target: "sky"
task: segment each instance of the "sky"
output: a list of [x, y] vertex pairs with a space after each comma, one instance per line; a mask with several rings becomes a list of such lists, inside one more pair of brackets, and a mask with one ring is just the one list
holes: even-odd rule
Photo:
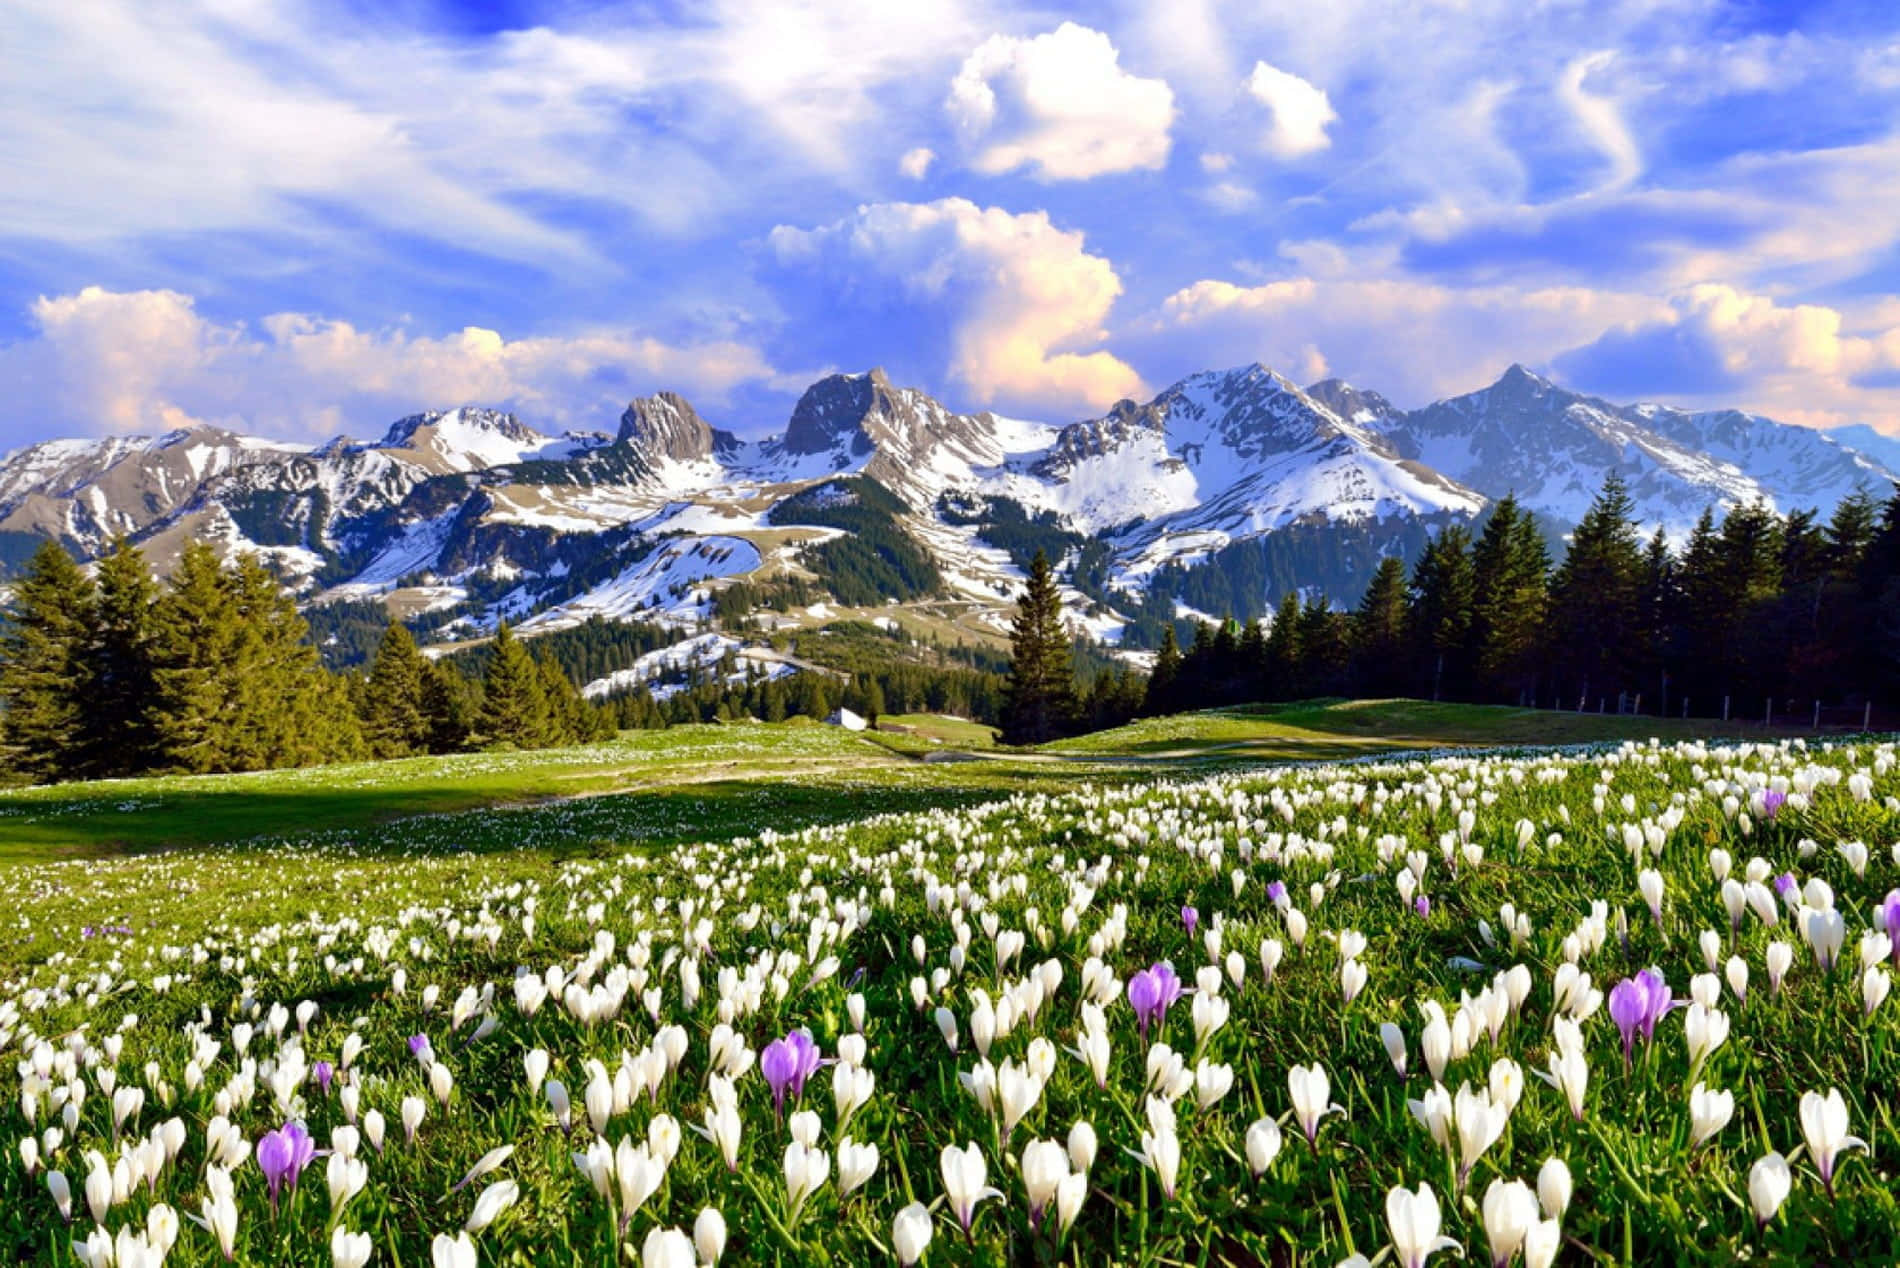
[[375, 436], [399, 415], [475, 402], [512, 409], [541, 429], [611, 430], [628, 398], [670, 388], [744, 435], [780, 428], [799, 392], [820, 374], [879, 366], [955, 406], [1067, 423], [1204, 369], [1261, 361], [1300, 383], [1338, 375], [1408, 407], [1483, 386], [1514, 361], [1611, 400], [1745, 408], [1811, 427], [1863, 422], [1900, 436], [1900, 5], [1862, 0], [1794, 5], [1728, 0], [1173, 0], [1039, 8], [974, 0], [650, 0], [629, 4], [391, 0], [8, 0], [0, 25], [0, 448], [66, 435], [146, 434], [200, 422], [294, 440]]

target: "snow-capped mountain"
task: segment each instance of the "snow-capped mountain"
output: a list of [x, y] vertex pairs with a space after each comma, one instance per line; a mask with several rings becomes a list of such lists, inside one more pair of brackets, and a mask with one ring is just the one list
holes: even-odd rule
[[[1900, 442], [1846, 430], [1826, 434], [1735, 411], [1692, 413], [1657, 405], [1620, 406], [1566, 390], [1517, 366], [1486, 389], [1410, 411], [1338, 379], [1300, 388], [1263, 366], [1188, 376], [1145, 402], [1122, 401], [1104, 414], [1061, 426], [956, 410], [877, 371], [826, 376], [801, 395], [781, 433], [742, 440], [669, 391], [631, 401], [612, 431], [550, 435], [507, 413], [470, 406], [400, 418], [372, 443], [340, 437], [315, 449], [199, 427], [155, 437], [44, 442], [0, 459], [0, 545], [12, 559], [35, 537], [56, 536], [87, 556], [127, 533], [163, 568], [192, 537], [264, 554], [314, 600], [378, 598], [407, 613], [437, 609], [475, 631], [504, 616], [540, 630], [597, 616], [695, 620], [727, 580], [799, 577], [824, 591], [840, 537], [866, 532], [872, 554], [905, 537], [932, 562], [961, 617], [994, 631], [1035, 544], [1063, 554], [1071, 607], [1097, 635], [1112, 636], [1157, 569], [1208, 559], [1227, 546], [1284, 532], [1356, 534], [1358, 555], [1450, 519], [1475, 516], [1508, 491], [1560, 528], [1577, 520], [1612, 468], [1627, 477], [1640, 517], [1679, 536], [1705, 507], [1764, 499], [1779, 509], [1831, 506], [1863, 484], [1878, 494], [1895, 475]], [[1088, 580], [1077, 571], [1077, 542], [1092, 542]], [[860, 477], [886, 493], [861, 499]], [[825, 509], [855, 505], [854, 520]]]
[[1895, 477], [1891, 467], [1820, 432], [1734, 411], [1692, 413], [1654, 404], [1622, 406], [1566, 390], [1514, 364], [1493, 386], [1406, 413], [1388, 412], [1367, 424], [1378, 428], [1402, 454], [1494, 498], [1513, 491], [1521, 502], [1561, 525], [1577, 522], [1613, 468], [1625, 476], [1640, 519], [1679, 538], [1704, 509], [1763, 501], [1781, 511], [1814, 506], [1825, 512], [1862, 485], [1876, 490]]

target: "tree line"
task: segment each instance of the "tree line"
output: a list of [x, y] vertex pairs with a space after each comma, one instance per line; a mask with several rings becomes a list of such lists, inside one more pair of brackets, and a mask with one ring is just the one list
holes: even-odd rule
[[1641, 534], [1624, 481], [1612, 473], [1554, 566], [1536, 518], [1509, 496], [1496, 503], [1478, 535], [1454, 523], [1429, 540], [1410, 572], [1397, 557], [1383, 558], [1355, 609], [1337, 610], [1322, 595], [1286, 593], [1269, 624], [1203, 621], [1186, 650], [1166, 628], [1148, 687], [1143, 711], [1160, 714], [1218, 704], [1331, 696], [1405, 696], [1485, 703], [1720, 716], [1725, 705], [1753, 716], [1771, 702], [1900, 705], [1900, 489], [1883, 504], [1864, 490], [1844, 499], [1825, 522], [1811, 509], [1779, 515], [1758, 504], [1704, 514], [1683, 542]]
[[0, 632], [0, 770], [11, 779], [38, 782], [165, 772], [220, 773], [499, 746], [540, 747], [593, 738], [611, 729], [611, 719], [583, 700], [553, 659], [533, 656], [504, 625], [472, 680], [423, 656], [406, 626], [390, 624], [366, 676], [327, 670], [292, 595], [252, 556], [224, 563], [207, 543], [191, 543], [163, 584], [155, 580], [142, 552], [121, 538], [88, 575], [56, 541], [40, 545], [12, 590]]

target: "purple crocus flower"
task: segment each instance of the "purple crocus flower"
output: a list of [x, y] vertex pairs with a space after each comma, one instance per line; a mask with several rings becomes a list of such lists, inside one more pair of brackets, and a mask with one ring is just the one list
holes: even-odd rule
[[1611, 989], [1608, 1001], [1609, 1011], [1622, 1036], [1626, 1068], [1630, 1063], [1635, 1033], [1643, 1021], [1647, 1007], [1647, 994], [1645, 988], [1634, 979], [1624, 979]]
[[1643, 1035], [1646, 1041], [1653, 1040], [1656, 1023], [1674, 1007], [1674, 1001], [1664, 976], [1660, 970], [1652, 966], [1640, 972], [1636, 979], [1643, 987], [1645, 994], [1645, 1012], [1642, 1022]]
[[1181, 910], [1181, 918], [1187, 935], [1191, 938], [1194, 934], [1199, 918], [1197, 909], [1192, 906], [1183, 906]]
[[409, 1037], [408, 1045], [412, 1055], [422, 1058], [426, 1055], [432, 1056], [432, 1046], [427, 1035], [422, 1032]]
[[1777, 895], [1785, 900], [1797, 889], [1797, 881], [1792, 872], [1785, 872], [1774, 878], [1773, 885]]
[[1622, 1035], [1626, 1067], [1630, 1062], [1635, 1034], [1640, 1031], [1645, 1041], [1653, 1041], [1656, 1023], [1675, 1005], [1664, 975], [1652, 966], [1617, 984], [1611, 991], [1609, 999], [1610, 1012]]
[[279, 1192], [286, 1184], [294, 1190], [299, 1174], [315, 1156], [315, 1143], [301, 1123], [287, 1122], [282, 1128], [267, 1133], [259, 1139], [255, 1151], [257, 1162], [267, 1181], [271, 1206], [275, 1210]]
[[1150, 1026], [1162, 1023], [1169, 1007], [1182, 996], [1183, 988], [1178, 976], [1170, 963], [1163, 961], [1132, 975], [1127, 985], [1127, 996], [1135, 1012], [1143, 1041], [1146, 1042]]
[[325, 1096], [329, 1095], [334, 1075], [334, 1068], [330, 1062], [320, 1059], [312, 1068], [312, 1076], [314, 1080], [320, 1087]]
[[1774, 789], [1768, 789], [1763, 792], [1761, 810], [1763, 818], [1770, 822], [1775, 820], [1787, 799], [1787, 793]]
[[775, 1112], [781, 1112], [787, 1090], [796, 1098], [801, 1096], [806, 1081], [820, 1064], [820, 1054], [817, 1045], [808, 1031], [798, 1029], [767, 1045], [760, 1056], [759, 1066], [774, 1094]]
[[1422, 918], [1429, 916], [1431, 909], [1431, 901], [1427, 895], [1421, 894], [1415, 898], [1413, 906], [1416, 914]]
[[1888, 891], [1880, 909], [1884, 919], [1884, 930], [1888, 935], [1892, 944], [1892, 960], [1896, 966], [1900, 966], [1900, 888]]
[[1274, 880], [1267, 885], [1267, 895], [1269, 899], [1277, 909], [1285, 910], [1289, 904], [1288, 888], [1282, 880]]

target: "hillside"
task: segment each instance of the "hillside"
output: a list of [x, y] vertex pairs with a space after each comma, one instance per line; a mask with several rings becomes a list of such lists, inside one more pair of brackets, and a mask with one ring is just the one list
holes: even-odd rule
[[[119, 532], [136, 538], [163, 569], [192, 538], [259, 555], [298, 586], [306, 606], [376, 602], [440, 644], [481, 637], [504, 617], [535, 631], [570, 627], [596, 614], [695, 629], [736, 580], [752, 585], [767, 624], [792, 631], [825, 623], [831, 607], [931, 604], [969, 631], [1000, 636], [1024, 564], [1039, 546], [1058, 558], [1066, 607], [1079, 632], [1112, 645], [1137, 616], [1152, 627], [1155, 601], [1242, 589], [1235, 610], [1265, 608], [1287, 591], [1355, 596], [1384, 554], [1413, 555], [1444, 524], [1474, 519], [1510, 491], [1555, 534], [1573, 524], [1610, 470], [1626, 476], [1639, 522], [1681, 537], [1705, 505], [1830, 508], [1850, 492], [1894, 479], [1890, 449], [1733, 411], [1696, 413], [1582, 397], [1516, 366], [1486, 389], [1406, 412], [1373, 391], [1330, 379], [1303, 389], [1260, 365], [1188, 376], [1150, 398], [1061, 426], [956, 410], [877, 371], [823, 378], [801, 395], [782, 431], [748, 439], [714, 425], [683, 397], [665, 392], [632, 401], [612, 430], [548, 435], [515, 415], [468, 406], [398, 419], [373, 443], [339, 438], [313, 449], [200, 428], [149, 438], [44, 442], [0, 459], [0, 560], [47, 534], [90, 557]], [[789, 585], [808, 598], [795, 606], [769, 601]]]

